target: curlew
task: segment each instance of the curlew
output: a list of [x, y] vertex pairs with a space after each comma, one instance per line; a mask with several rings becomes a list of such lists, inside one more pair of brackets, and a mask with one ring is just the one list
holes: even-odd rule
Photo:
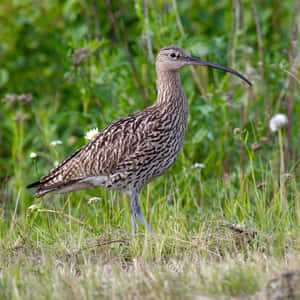
[[217, 68], [236, 75], [246, 82], [251, 86], [251, 82], [239, 73], [229, 68], [190, 57], [183, 49], [175, 46], [161, 48], [156, 59], [157, 87], [157, 98], [154, 104], [142, 111], [116, 121], [101, 131], [90, 141], [61, 163], [38, 181], [27, 186], [28, 188], [37, 187], [34, 193], [38, 198], [50, 192], [65, 193], [85, 189], [101, 187], [106, 189], [122, 191], [132, 196], [130, 208], [133, 232], [136, 232], [136, 215], [152, 236], [153, 232], [143, 216], [138, 201], [139, 194], [142, 188], [150, 182], [164, 173], [172, 166], [179, 154], [184, 140], [188, 116], [188, 104], [186, 96], [181, 85], [179, 72], [182, 67], [189, 65], [197, 65]]

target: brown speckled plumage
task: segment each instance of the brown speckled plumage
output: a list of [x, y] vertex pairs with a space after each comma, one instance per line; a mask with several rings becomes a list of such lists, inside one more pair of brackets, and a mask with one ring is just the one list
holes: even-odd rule
[[[183, 143], [187, 124], [188, 110], [188, 103], [180, 82], [179, 70], [185, 65], [194, 64], [206, 65], [201, 61], [190, 58], [182, 48], [171, 46], [160, 50], [156, 60], [157, 82], [157, 100], [153, 105], [142, 111], [116, 121], [97, 134], [93, 139], [56, 167], [38, 181], [27, 187], [38, 187], [34, 194], [39, 197], [49, 192], [64, 193], [89, 188], [101, 187], [114, 190], [119, 190], [131, 194], [133, 198], [131, 207], [132, 221], [134, 229], [136, 231], [135, 216], [137, 215], [146, 228], [152, 233], [151, 229], [141, 214], [137, 201], [140, 190], [151, 181], [164, 173], [174, 162], [178, 156]], [[208, 63], [208, 66], [217, 67], [235, 74], [247, 81], [244, 77], [232, 70]]]

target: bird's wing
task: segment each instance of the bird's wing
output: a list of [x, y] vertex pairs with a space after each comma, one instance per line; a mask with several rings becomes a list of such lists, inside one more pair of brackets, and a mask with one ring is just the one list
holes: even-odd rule
[[37, 187], [50, 191], [60, 187], [90, 176], [111, 175], [122, 170], [127, 168], [132, 162], [142, 144], [146, 142], [147, 136], [156, 124], [155, 120], [156, 118], [155, 112], [150, 110], [146, 110], [116, 121], [107, 127], [100, 132], [88, 143], [79, 149], [72, 155], [65, 160], [38, 181], [28, 186], [28, 188]]

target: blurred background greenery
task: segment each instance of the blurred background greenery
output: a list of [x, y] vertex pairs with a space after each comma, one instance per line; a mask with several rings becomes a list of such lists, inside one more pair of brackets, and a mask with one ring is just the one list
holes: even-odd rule
[[[212, 299], [249, 298], [265, 286], [268, 300], [280, 287], [289, 298], [296, 294], [297, 283], [266, 282], [275, 273], [289, 271], [283, 278], [293, 278], [291, 270], [299, 270], [300, 192], [299, 178], [300, 138], [299, 73], [299, 0], [192, 0], [186, 1], [168, 0], [0, 0], [0, 299], [193, 299], [212, 294]], [[218, 70], [201, 67], [183, 69], [181, 73], [182, 84], [189, 102], [189, 119], [185, 144], [177, 161], [169, 171], [142, 190], [139, 204], [156, 237], [150, 241], [138, 222], [139, 233], [132, 240], [129, 201], [125, 195], [100, 189], [82, 191], [63, 196], [50, 194], [41, 199], [35, 199], [25, 187], [87, 142], [84, 136], [92, 128], [103, 128], [115, 120], [151, 105], [156, 99], [155, 57], [159, 49], [168, 45], [179, 45], [195, 57], [233, 68], [249, 78], [254, 85], [250, 89], [238, 78]], [[289, 121], [285, 127], [273, 133], [268, 127], [269, 119], [277, 113], [287, 114]]]
[[[284, 172], [296, 171], [300, 153], [299, 142], [300, 107], [296, 104], [299, 99], [299, 55], [297, 41], [297, 26], [300, 17], [296, 12], [296, 1], [288, 0], [284, 1], [274, 0], [252, 1], [198, 0], [190, 1], [160, 0], [111, 1], [81, 0], [53, 1], [15, 0], [0, 2], [0, 100], [0, 177], [3, 205], [9, 206], [20, 194], [24, 209], [33, 200], [24, 187], [37, 178], [36, 169], [40, 176], [85, 142], [84, 137], [86, 131], [94, 127], [103, 128], [114, 120], [140, 110], [153, 103], [156, 97], [155, 55], [160, 48], [167, 45], [178, 45], [196, 57], [233, 68], [245, 75], [253, 82], [253, 88], [249, 89], [237, 78], [216, 70], [198, 67], [194, 73], [188, 68], [182, 71], [182, 80], [189, 102], [189, 125], [183, 154], [171, 171], [180, 172], [184, 166], [190, 168], [196, 163], [202, 163], [206, 166], [201, 172], [203, 181], [230, 180], [238, 185], [244, 176], [251, 176], [249, 153], [254, 162], [272, 169], [276, 178], [280, 169], [277, 141], [268, 129], [268, 119], [277, 112], [289, 114], [290, 122], [284, 134], [285, 162]], [[55, 147], [51, 146], [52, 140], [61, 140], [63, 144]], [[37, 153], [38, 157], [34, 162], [29, 157], [31, 152]]]

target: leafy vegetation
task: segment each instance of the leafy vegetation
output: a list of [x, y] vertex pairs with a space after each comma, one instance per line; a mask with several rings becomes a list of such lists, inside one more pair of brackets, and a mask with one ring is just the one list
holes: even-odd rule
[[[1, 32], [0, 107], [0, 297], [11, 299], [51, 298], [56, 299], [129, 298], [151, 298], [240, 297], [257, 299], [276, 294], [275, 288], [267, 283], [277, 273], [299, 269], [299, 228], [300, 222], [299, 165], [300, 149], [298, 145], [300, 113], [299, 106], [299, 58], [298, 39], [299, 9], [296, 1], [215, 1], [137, 0], [133, 1], [59, 0], [46, 1], [19, 0], [0, 2]], [[153, 241], [140, 225], [140, 233], [132, 240], [128, 198], [124, 195], [99, 189], [83, 191], [64, 196], [52, 195], [36, 200], [25, 187], [85, 143], [85, 133], [92, 128], [102, 128], [119, 118], [143, 109], [156, 100], [155, 54], [165, 45], [178, 45], [196, 57], [236, 69], [252, 81], [253, 87], [248, 89], [240, 80], [221, 71], [204, 68], [184, 69], [181, 73], [182, 83], [189, 101], [189, 124], [183, 151], [170, 171], [144, 188], [140, 198], [141, 207], [157, 237]], [[268, 120], [278, 112], [288, 115], [288, 124], [275, 132], [269, 131]], [[285, 278], [293, 278], [292, 287], [300, 282], [299, 273], [288, 276], [284, 273], [278, 286], [283, 287]], [[282, 288], [278, 294], [297, 296], [300, 292], [293, 288], [287, 292]], [[35, 153], [38, 157], [31, 159], [30, 153]]]

